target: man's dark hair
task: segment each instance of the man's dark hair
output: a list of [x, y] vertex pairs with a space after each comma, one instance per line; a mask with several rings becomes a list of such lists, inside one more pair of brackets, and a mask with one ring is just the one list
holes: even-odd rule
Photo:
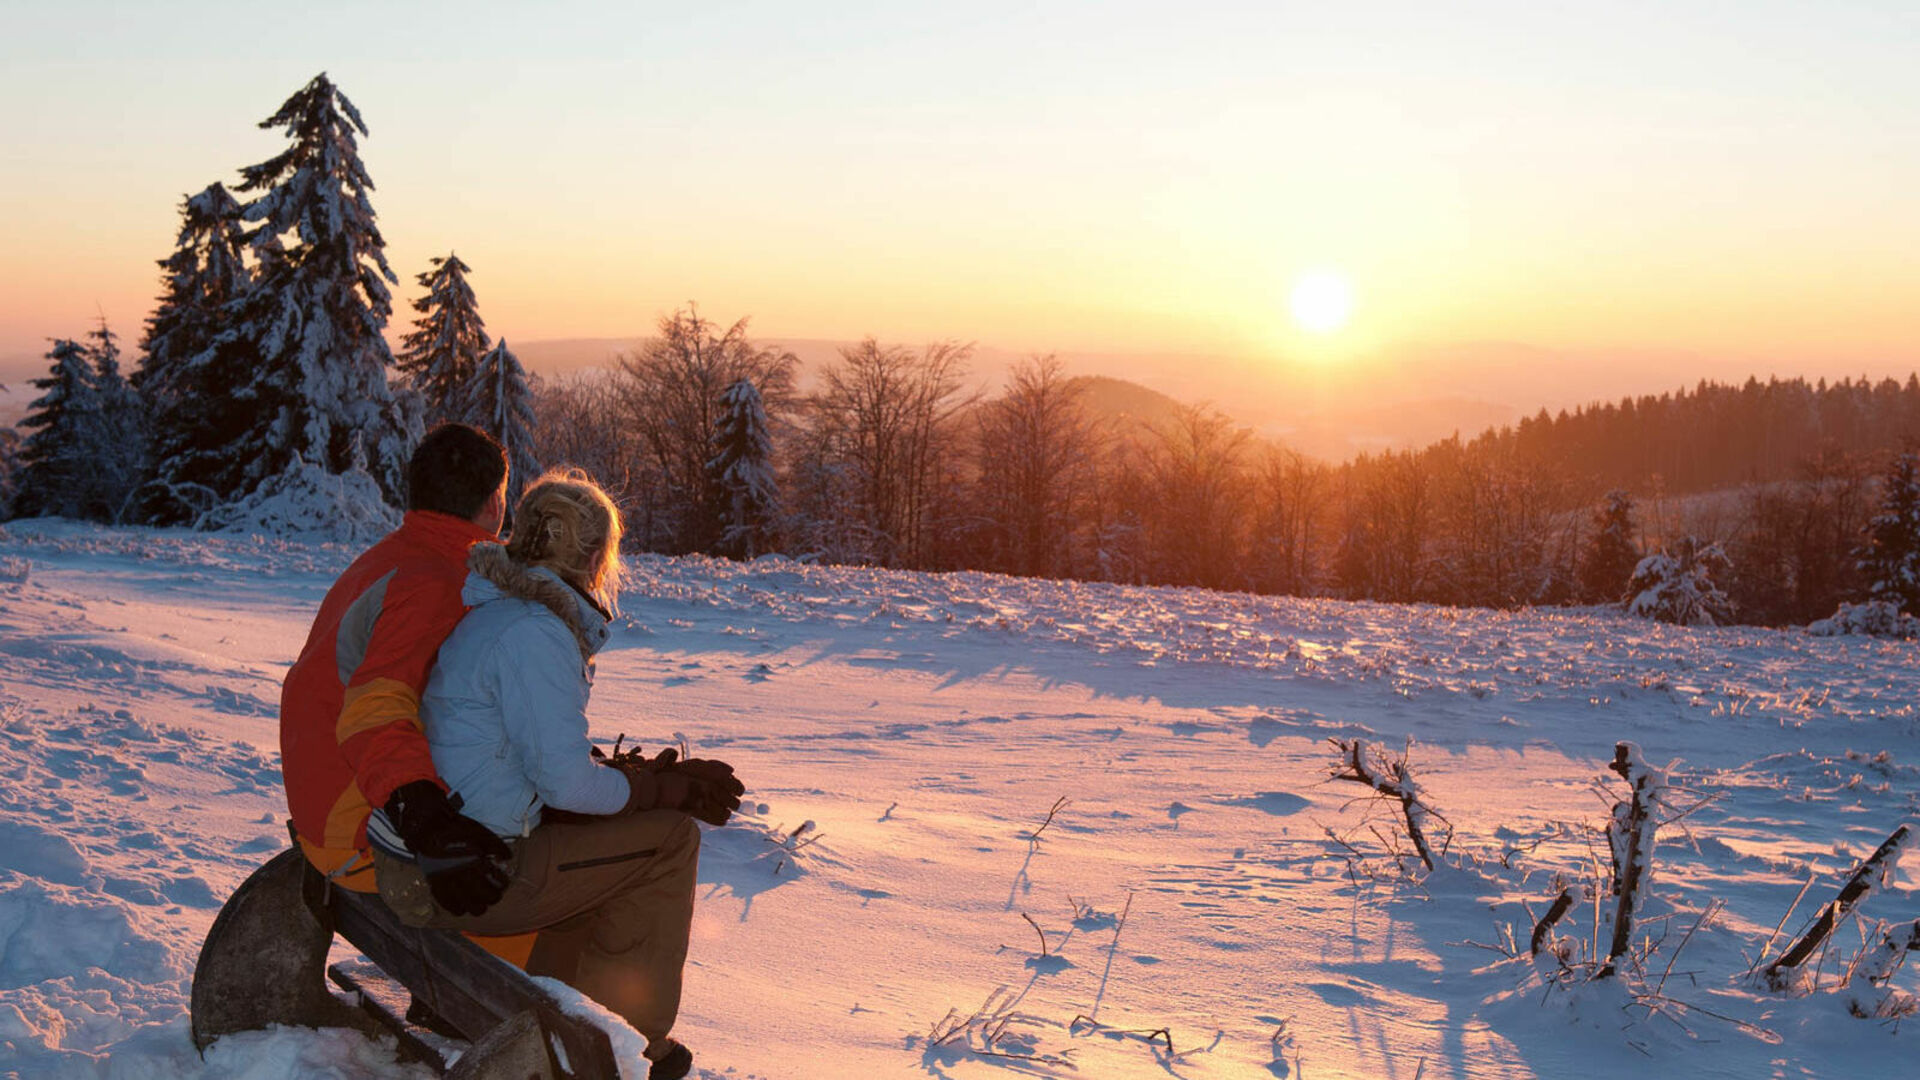
[[478, 515], [507, 475], [506, 451], [491, 437], [473, 426], [446, 422], [428, 433], [414, 452], [408, 464], [408, 510], [435, 511], [470, 520]]

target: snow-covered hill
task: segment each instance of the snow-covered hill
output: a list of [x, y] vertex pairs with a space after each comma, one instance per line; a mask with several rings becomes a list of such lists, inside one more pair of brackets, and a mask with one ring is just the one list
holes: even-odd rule
[[[1861, 940], [1851, 925], [1829, 951], [1811, 995], [1764, 993], [1742, 974], [1796, 930], [1857, 860], [1920, 807], [1920, 654], [1915, 645], [1752, 630], [1683, 631], [1599, 613], [1461, 611], [950, 575], [636, 558], [622, 626], [598, 663], [595, 736], [686, 743], [734, 762], [751, 788], [748, 814], [707, 837], [681, 1036], [712, 1076], [802, 1080], [833, 1077], [1162, 1077], [1903, 1076], [1916, 1033], [1846, 1013], [1851, 994], [1833, 989]], [[347, 547], [33, 522], [0, 530], [0, 1073], [24, 1076], [404, 1076], [386, 1049], [344, 1032], [271, 1032], [222, 1040], [202, 1062], [190, 1048], [184, 1012], [192, 960], [222, 898], [285, 840], [274, 712], [279, 680]], [[1660, 999], [1544, 980], [1529, 961], [1504, 957], [1509, 930], [1521, 942], [1558, 888], [1608, 862], [1599, 827], [1624, 786], [1604, 768], [1622, 738], [1671, 768], [1679, 806], [1713, 800], [1662, 832], [1645, 926]], [[1330, 776], [1333, 736], [1405, 747], [1432, 802], [1454, 826], [1449, 865], [1433, 875], [1403, 874], [1383, 852], [1395, 820]], [[1902, 876], [1864, 905], [1870, 920], [1920, 917], [1920, 894]], [[1582, 940], [1594, 921], [1583, 905], [1560, 930]], [[1777, 938], [1772, 933], [1811, 876], [1813, 884]]]

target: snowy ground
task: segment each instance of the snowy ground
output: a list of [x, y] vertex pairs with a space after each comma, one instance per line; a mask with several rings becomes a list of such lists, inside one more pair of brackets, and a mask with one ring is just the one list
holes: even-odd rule
[[[1225, 1077], [1910, 1076], [1920, 1030], [1850, 1015], [1838, 982], [1862, 938], [1849, 924], [1807, 996], [1768, 995], [1743, 976], [1811, 875], [1815, 883], [1781, 934], [1792, 934], [1853, 864], [1920, 807], [1920, 658], [1915, 645], [1754, 630], [1682, 631], [1605, 615], [1457, 611], [1002, 579], [642, 558], [623, 602], [629, 618], [599, 662], [595, 735], [688, 744], [736, 763], [755, 811], [708, 836], [681, 1036], [713, 1077]], [[201, 1061], [190, 1048], [184, 1013], [192, 960], [221, 900], [285, 840], [273, 701], [319, 598], [352, 549], [19, 522], [0, 534], [0, 1074], [24, 1076], [406, 1076], [384, 1049], [345, 1032], [278, 1031], [223, 1040]], [[1642, 989], [1666, 978], [1660, 1012], [1605, 984], [1558, 985], [1501, 952], [1508, 926], [1524, 949], [1532, 913], [1607, 857], [1598, 829], [1624, 785], [1604, 770], [1620, 738], [1673, 767], [1677, 806], [1716, 799], [1661, 835], [1646, 933], [1656, 941]], [[1433, 803], [1455, 826], [1449, 868], [1409, 877], [1383, 853], [1394, 820], [1332, 772], [1331, 736], [1405, 746]], [[1920, 895], [1904, 873], [1864, 906], [1869, 920], [1920, 917]], [[1590, 941], [1593, 912], [1582, 904], [1560, 930]], [[1717, 900], [1725, 905], [1677, 951], [1675, 946]], [[962, 1026], [982, 1007], [1006, 1021]]]

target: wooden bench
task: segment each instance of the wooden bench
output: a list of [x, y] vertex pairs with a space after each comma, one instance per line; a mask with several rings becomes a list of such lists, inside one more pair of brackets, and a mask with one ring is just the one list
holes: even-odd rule
[[[378, 897], [333, 886], [292, 848], [257, 869], [226, 902], [208, 934], [196, 965], [191, 994], [191, 1029], [200, 1051], [224, 1034], [280, 1024], [320, 1027], [346, 1026], [372, 1034], [392, 1032], [400, 1041], [402, 1053], [456, 1080], [617, 1080], [618, 1072], [608, 1035], [595, 1025], [565, 1013], [558, 999], [523, 973], [456, 933], [403, 926]], [[407, 993], [430, 1008], [470, 1044], [449, 1069], [443, 1040], [425, 1034], [404, 1019]], [[372, 964], [326, 963], [336, 933], [366, 956]], [[338, 996], [326, 988], [323, 970], [347, 993]]]

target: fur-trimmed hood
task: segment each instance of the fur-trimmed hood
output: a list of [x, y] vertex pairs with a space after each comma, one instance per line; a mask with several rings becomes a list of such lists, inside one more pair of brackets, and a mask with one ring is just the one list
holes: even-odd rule
[[509, 557], [503, 545], [496, 543], [480, 543], [472, 547], [467, 562], [471, 573], [462, 591], [462, 601], [470, 608], [499, 599], [515, 599], [538, 605], [555, 615], [571, 632], [579, 648], [583, 661], [589, 661], [608, 639], [609, 615], [547, 567], [519, 564]]

